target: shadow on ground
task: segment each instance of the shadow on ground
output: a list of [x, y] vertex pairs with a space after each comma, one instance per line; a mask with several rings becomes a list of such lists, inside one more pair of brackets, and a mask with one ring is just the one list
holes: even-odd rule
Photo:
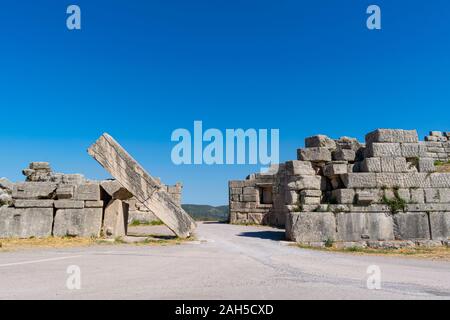
[[284, 229], [279, 231], [264, 231], [244, 232], [239, 234], [238, 236], [245, 237], [259, 238], [264, 239], [278, 241], [285, 240], [285, 233]]

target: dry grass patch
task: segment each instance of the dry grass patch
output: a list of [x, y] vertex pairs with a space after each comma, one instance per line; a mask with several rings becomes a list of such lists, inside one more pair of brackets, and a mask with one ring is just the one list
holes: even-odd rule
[[320, 248], [301, 245], [294, 245], [304, 249], [309, 249], [330, 252], [342, 253], [346, 253], [356, 255], [373, 255], [382, 256], [405, 257], [419, 258], [424, 259], [437, 260], [450, 261], [450, 247], [445, 247], [447, 246], [428, 248], [422, 247], [418, 247], [395, 249], [383, 249], [361, 248], [357, 247], [347, 248], [338, 248], [334, 247], [328, 248]]
[[48, 238], [39, 238], [17, 239], [0, 239], [0, 252], [4, 251], [8, 251], [21, 249], [38, 248], [58, 248], [77, 247], [81, 247], [90, 246], [96, 244], [98, 240], [91, 238], [63, 237], [50, 237]]

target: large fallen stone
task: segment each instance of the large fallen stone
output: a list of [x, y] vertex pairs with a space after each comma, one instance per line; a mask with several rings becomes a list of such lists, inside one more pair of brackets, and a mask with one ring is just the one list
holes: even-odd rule
[[329, 212], [295, 212], [287, 214], [286, 225], [286, 239], [297, 242], [318, 242], [336, 239], [336, 221], [333, 213]]
[[104, 215], [103, 228], [104, 234], [108, 237], [113, 238], [126, 236], [127, 232], [129, 206], [130, 205], [120, 200], [111, 200], [105, 209]]
[[53, 217], [53, 208], [24, 208], [2, 207], [0, 209], [0, 238], [29, 238], [31, 237], [42, 238], [51, 236]]
[[55, 216], [54, 223], [53, 235], [61, 237], [67, 236], [76, 237], [99, 237], [101, 231], [103, 210], [100, 208], [86, 208], [82, 209], [58, 209]]
[[96, 159], [121, 185], [133, 194], [137, 200], [143, 204], [146, 208], [152, 212], [168, 227], [178, 236], [182, 238], [189, 237], [195, 229], [196, 225], [193, 219], [179, 206], [174, 202], [170, 195], [161, 184], [161, 183], [147, 173], [112, 137], [107, 134], [104, 134], [89, 148], [88, 153]]

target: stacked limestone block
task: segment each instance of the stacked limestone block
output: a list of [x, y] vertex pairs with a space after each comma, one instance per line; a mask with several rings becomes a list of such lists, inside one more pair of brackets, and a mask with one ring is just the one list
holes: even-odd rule
[[450, 132], [432, 131], [425, 137], [425, 141], [427, 156], [428, 158], [432, 158], [436, 161], [448, 162], [450, 159]]
[[[132, 223], [136, 222], [141, 223], [149, 223], [160, 220], [150, 211], [133, 197], [125, 202], [129, 205], [129, 210], [128, 223], [132, 224]], [[175, 185], [169, 186], [162, 184], [162, 188], [165, 188], [166, 190], [178, 206], [181, 206], [183, 185], [179, 181]]]
[[[280, 191], [269, 211], [265, 213], [266, 217], [277, 217], [279, 221], [284, 221], [287, 238], [293, 241], [324, 244], [327, 240], [364, 245], [378, 246], [382, 243], [398, 246], [398, 240], [403, 240], [411, 244], [415, 241], [438, 244], [449, 239], [450, 233], [450, 174], [436, 172], [435, 159], [430, 156], [425, 142], [419, 142], [416, 130], [396, 130], [380, 129], [367, 134], [365, 144], [359, 143], [356, 139], [345, 137], [335, 140], [322, 135], [312, 137], [305, 139], [305, 148], [298, 149], [298, 160], [287, 162], [274, 176], [272, 189]], [[245, 216], [239, 216], [236, 209], [248, 204], [241, 198], [233, 195], [240, 192], [234, 189], [239, 183], [235, 181], [230, 183], [230, 206], [231, 222], [237, 223], [242, 222]], [[257, 185], [256, 179], [249, 179], [240, 183], [247, 187]], [[276, 205], [276, 201], [284, 193], [284, 206]], [[273, 224], [271, 219], [262, 219], [264, 223]], [[251, 203], [251, 207], [258, 207], [259, 203]]]

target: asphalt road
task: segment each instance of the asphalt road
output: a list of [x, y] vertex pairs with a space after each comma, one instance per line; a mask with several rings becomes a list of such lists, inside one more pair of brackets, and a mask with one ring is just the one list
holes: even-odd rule
[[[284, 231], [266, 227], [250, 227], [211, 223], [199, 224], [197, 236], [201, 241], [180, 245], [157, 247], [126, 245], [99, 246], [84, 248], [54, 249], [39, 249], [0, 253], [0, 299], [6, 299], [450, 299], [450, 262], [391, 257], [361, 256], [301, 249], [284, 245], [278, 240], [283, 238]], [[380, 270], [381, 290], [367, 289], [368, 267], [374, 265]], [[67, 274], [68, 266], [76, 266], [68, 271], [76, 273]], [[75, 278], [80, 271], [79, 282]], [[80, 289], [73, 289], [79, 283]]]

